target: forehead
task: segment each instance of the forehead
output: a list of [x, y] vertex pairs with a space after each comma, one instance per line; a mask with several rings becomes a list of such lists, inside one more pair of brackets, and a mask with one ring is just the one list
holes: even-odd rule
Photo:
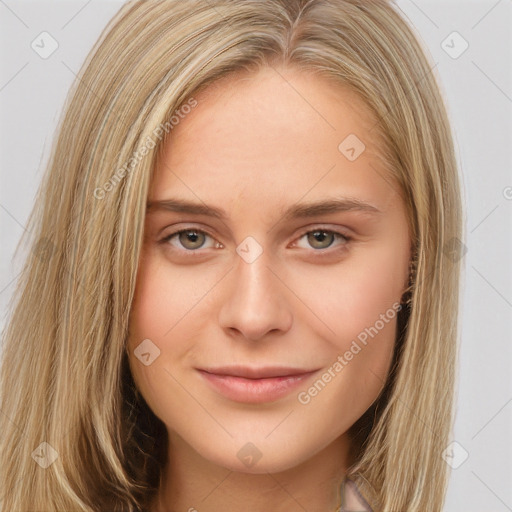
[[[364, 139], [368, 149], [375, 143], [380, 142], [376, 118], [358, 94], [347, 86], [319, 74], [294, 68], [279, 68], [265, 67], [255, 72], [236, 72], [219, 79], [194, 95], [198, 104], [173, 131], [170, 145], [188, 136], [190, 131], [216, 132], [221, 136], [234, 131], [239, 135], [262, 135], [262, 131], [267, 133], [267, 143], [277, 133], [279, 143], [305, 136], [313, 142], [317, 131], [319, 136], [323, 136], [327, 133], [341, 137], [344, 132], [356, 133]], [[253, 148], [258, 149], [256, 140]]]
[[[345, 87], [318, 75], [301, 70], [269, 67], [254, 73], [239, 73], [225, 77], [201, 91], [194, 97], [198, 103], [174, 128], [162, 149], [151, 193], [154, 199], [162, 198], [171, 191], [180, 190], [187, 195], [196, 194], [201, 199], [223, 200], [221, 195], [235, 190], [247, 197], [252, 191], [263, 200], [275, 195], [286, 193], [295, 201], [310, 190], [321, 195], [329, 190], [342, 187], [347, 195], [355, 196], [365, 188], [370, 196], [380, 192], [389, 194], [392, 187], [382, 168], [376, 119], [357, 94]], [[267, 191], [267, 197], [261, 197], [262, 189]]]

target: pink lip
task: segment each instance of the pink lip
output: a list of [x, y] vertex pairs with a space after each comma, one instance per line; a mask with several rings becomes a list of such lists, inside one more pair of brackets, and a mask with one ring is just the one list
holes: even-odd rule
[[275, 401], [285, 396], [319, 370], [309, 370], [293, 368], [275, 367], [270, 367], [258, 369], [238, 366], [236, 367], [228, 367], [205, 369], [197, 369], [201, 375], [215, 391], [232, 400], [238, 402], [257, 404]]

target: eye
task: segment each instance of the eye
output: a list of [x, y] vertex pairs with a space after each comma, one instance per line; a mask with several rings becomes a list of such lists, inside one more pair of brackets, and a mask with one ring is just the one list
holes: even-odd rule
[[[210, 235], [205, 231], [195, 228], [185, 228], [166, 235], [159, 243], [170, 245], [174, 249], [184, 252], [199, 252], [198, 249], [219, 248], [223, 248], [222, 244], [218, 242]], [[323, 249], [328, 249], [338, 240], [337, 248], [343, 250], [351, 239], [349, 236], [335, 231], [320, 227], [303, 233], [299, 238], [299, 242], [302, 238], [306, 238], [307, 247], [296, 242], [292, 245], [307, 249], [313, 248], [318, 252]], [[208, 239], [212, 240], [208, 245]]]
[[299, 240], [305, 237], [309, 247], [301, 246], [304, 248], [314, 248], [315, 250], [326, 249], [332, 246], [337, 238], [341, 242], [337, 245], [343, 248], [351, 239], [350, 237], [341, 233], [335, 231], [322, 228], [318, 228], [304, 233], [299, 239]]
[[[187, 229], [183, 229], [165, 236], [161, 241], [161, 243], [167, 243], [179, 250], [184, 250], [193, 252], [197, 249], [202, 249], [214, 247], [216, 248], [223, 247], [220, 243], [216, 241], [206, 232], [195, 228], [189, 228]], [[214, 244], [205, 245], [206, 238], [211, 238]], [[172, 242], [175, 238], [179, 246]]]

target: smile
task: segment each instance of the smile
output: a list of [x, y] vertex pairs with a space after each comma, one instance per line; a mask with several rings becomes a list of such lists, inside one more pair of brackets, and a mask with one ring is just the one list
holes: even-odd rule
[[274, 368], [252, 369], [248, 367], [230, 367], [232, 368], [202, 369], [197, 369], [201, 376], [214, 391], [235, 402], [256, 404], [273, 402], [289, 394], [319, 370], [305, 370], [289, 368]]

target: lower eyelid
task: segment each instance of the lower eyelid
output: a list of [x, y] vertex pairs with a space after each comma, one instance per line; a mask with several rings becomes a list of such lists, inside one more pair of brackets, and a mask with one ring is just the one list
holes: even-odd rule
[[[187, 229], [181, 229], [179, 230], [164, 236], [160, 241], [160, 243], [165, 244], [170, 244], [170, 240], [178, 236], [182, 233], [185, 233], [190, 231], [194, 231], [205, 235], [211, 239], [215, 245], [220, 244], [212, 235], [205, 231], [193, 228]], [[203, 247], [196, 249], [188, 249], [184, 248], [180, 249], [177, 249], [188, 253], [199, 252]]]
[[[340, 232], [319, 227], [320, 228], [311, 229], [298, 236], [292, 246], [296, 246], [298, 240], [299, 240], [311, 233], [318, 231], [322, 231], [326, 233], [333, 234], [336, 238], [341, 239], [343, 243], [337, 245], [334, 249], [330, 246], [323, 249], [316, 249], [312, 247], [310, 249], [316, 253], [325, 252], [329, 252], [329, 250], [336, 250], [336, 248], [342, 248], [352, 240], [352, 237]], [[208, 247], [211, 248], [218, 248], [217, 245], [223, 246], [222, 244], [216, 240], [214, 236], [203, 230], [192, 228], [181, 229], [165, 236], [159, 242], [163, 244], [168, 244], [172, 238], [173, 238], [184, 232], [193, 231], [203, 234], [212, 239], [215, 243], [215, 247]], [[194, 249], [188, 249], [184, 248], [180, 249], [177, 248], [178, 251], [186, 252], [190, 253], [197, 252], [205, 248]]]
[[[337, 239], [342, 241], [342, 246], [350, 242], [352, 238], [346, 234], [331, 230], [320, 228], [310, 230], [297, 237], [297, 240], [301, 240], [304, 237], [311, 233], [319, 231], [330, 234], [334, 235]], [[316, 252], [320, 252], [323, 249], [315, 249], [312, 247], [310, 248]], [[325, 248], [324, 251], [331, 249], [332, 245]], [[295, 245], [298, 242], [294, 242]]]

